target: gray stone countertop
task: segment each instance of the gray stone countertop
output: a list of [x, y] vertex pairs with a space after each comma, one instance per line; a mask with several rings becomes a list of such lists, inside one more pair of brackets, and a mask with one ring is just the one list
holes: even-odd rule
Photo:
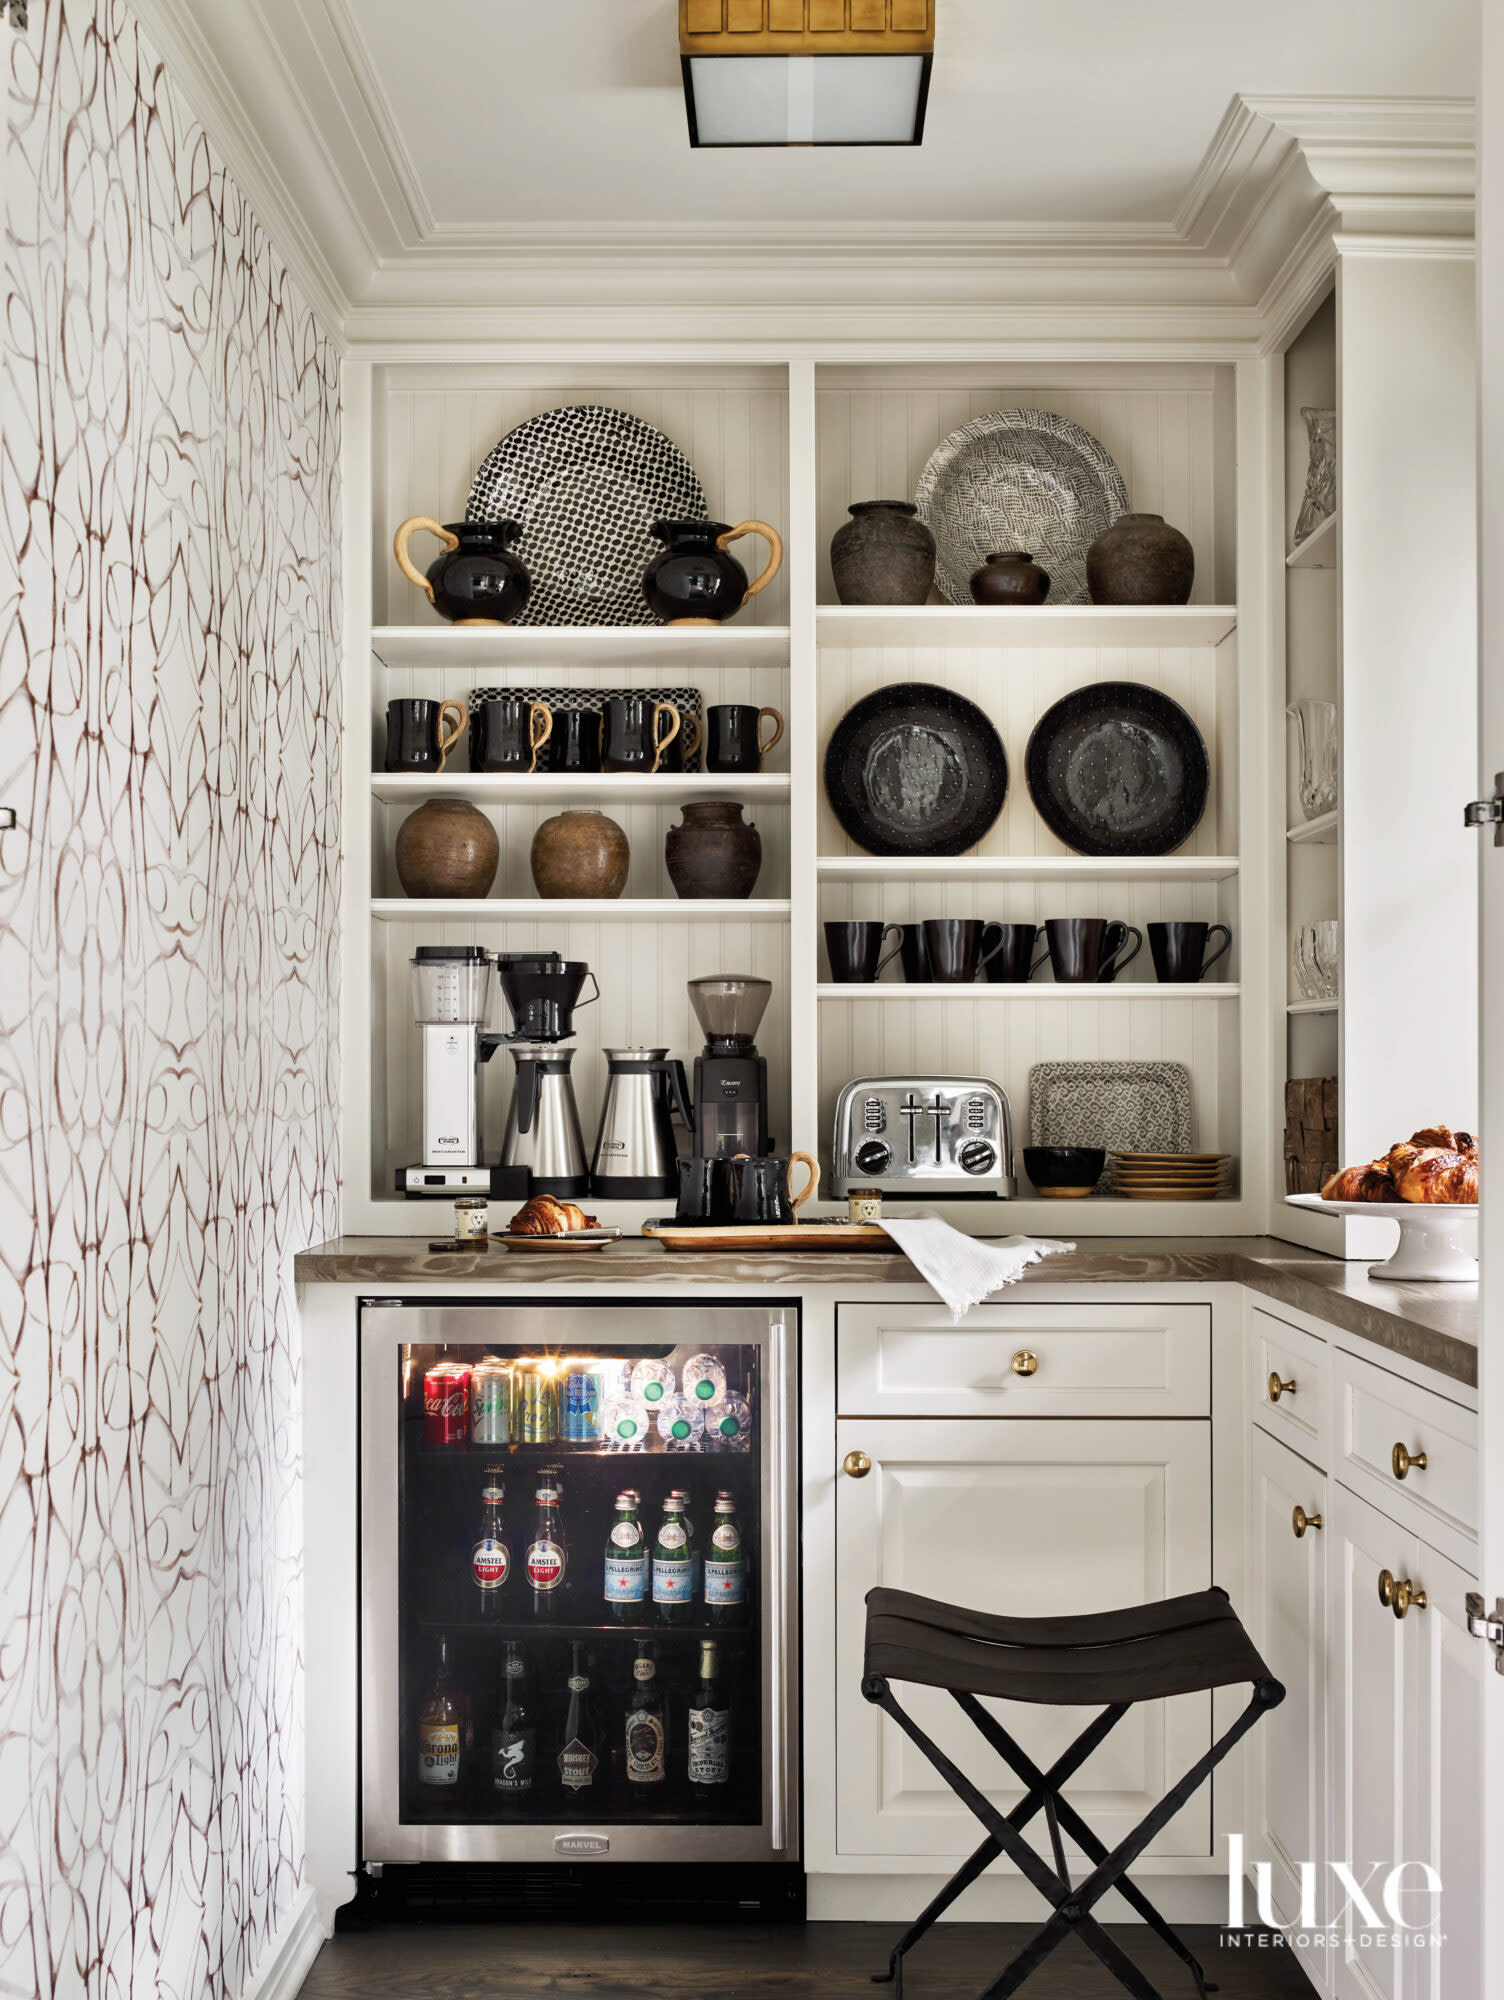
[[[1471, 1387], [1477, 1383], [1478, 1294], [1476, 1285], [1391, 1283], [1370, 1278], [1367, 1264], [1344, 1262], [1267, 1237], [1263, 1238], [1098, 1238], [1028, 1268], [1019, 1283], [1055, 1286], [1086, 1283], [1239, 1283]], [[648, 1239], [626, 1238], [603, 1251], [515, 1252], [501, 1247], [436, 1253], [422, 1237], [338, 1238], [298, 1254], [293, 1269], [297, 1284], [395, 1286], [491, 1283], [500, 1286], [659, 1288], [676, 1282], [804, 1289], [924, 1283], [920, 1275], [901, 1253], [670, 1253]]]

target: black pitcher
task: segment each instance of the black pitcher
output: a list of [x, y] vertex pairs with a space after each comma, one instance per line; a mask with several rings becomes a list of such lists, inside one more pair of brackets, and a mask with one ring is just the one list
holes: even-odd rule
[[[713, 521], [674, 520], [653, 522], [650, 533], [667, 545], [664, 553], [651, 560], [642, 583], [652, 613], [666, 623], [707, 625], [727, 620], [771, 581], [782, 564], [782, 542], [775, 529], [752, 519], [733, 526]], [[749, 584], [746, 571], [728, 551], [727, 544], [749, 533], [758, 533], [768, 542], [771, 557], [757, 581]]]
[[[521, 536], [522, 528], [516, 521], [466, 522], [443, 525], [429, 517], [418, 516], [404, 521], [394, 536], [394, 553], [402, 573], [423, 591], [441, 617], [460, 624], [507, 624], [521, 612], [531, 591], [531, 576], [520, 558], [510, 553], [507, 545]], [[409, 538], [420, 529], [444, 541], [445, 550], [423, 574], [408, 555]]]

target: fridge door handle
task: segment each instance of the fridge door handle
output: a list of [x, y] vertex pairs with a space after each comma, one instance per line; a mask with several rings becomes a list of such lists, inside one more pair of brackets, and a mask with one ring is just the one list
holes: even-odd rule
[[769, 1637], [771, 1712], [770, 1748], [769, 1844], [776, 1855], [786, 1847], [786, 1799], [785, 1776], [789, 1753], [789, 1709], [786, 1677], [789, 1671], [785, 1614], [790, 1555], [787, 1524], [796, 1501], [790, 1484], [789, 1441], [788, 1381], [792, 1324], [782, 1316], [771, 1323], [777, 1351], [778, 1421], [768, 1422], [765, 1409], [765, 1429], [770, 1435], [770, 1493], [785, 1528], [780, 1540], [776, 1581], [770, 1597]]

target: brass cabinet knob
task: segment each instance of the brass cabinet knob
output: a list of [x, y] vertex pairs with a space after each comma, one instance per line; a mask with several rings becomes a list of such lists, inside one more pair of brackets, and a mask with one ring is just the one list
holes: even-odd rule
[[1292, 1523], [1294, 1535], [1298, 1539], [1303, 1538], [1308, 1530], [1321, 1530], [1324, 1525], [1322, 1514], [1308, 1514], [1301, 1505], [1295, 1504], [1292, 1514]]
[[854, 1450], [847, 1453], [843, 1462], [843, 1469], [846, 1474], [854, 1478], [862, 1478], [868, 1475], [872, 1468], [872, 1461], [864, 1451]]
[[1039, 1362], [1037, 1355], [1025, 1348], [1013, 1354], [1010, 1365], [1013, 1372], [1021, 1376], [1031, 1376], [1038, 1370]]
[[1396, 1442], [1393, 1448], [1391, 1461], [1394, 1477], [1398, 1480], [1404, 1480], [1411, 1469], [1427, 1470], [1428, 1459], [1425, 1451], [1412, 1453], [1400, 1442]]
[[1386, 1568], [1379, 1572], [1377, 1583], [1379, 1602], [1386, 1608], [1392, 1608], [1395, 1585], [1395, 1580], [1391, 1572]]
[[1414, 1585], [1407, 1578], [1394, 1581], [1392, 1593], [1392, 1607], [1396, 1620], [1403, 1620], [1411, 1606], [1421, 1609], [1427, 1608], [1427, 1597], [1424, 1590]]
[[1287, 1381], [1282, 1381], [1276, 1370], [1268, 1376], [1267, 1390], [1269, 1401], [1278, 1404], [1283, 1394], [1295, 1395], [1297, 1386], [1294, 1377]]

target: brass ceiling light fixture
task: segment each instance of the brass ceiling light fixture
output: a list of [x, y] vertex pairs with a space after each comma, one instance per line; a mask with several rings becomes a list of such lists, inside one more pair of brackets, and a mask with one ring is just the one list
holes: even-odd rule
[[922, 141], [934, 43], [934, 0], [679, 0], [681, 63], [692, 147], [916, 145]]

